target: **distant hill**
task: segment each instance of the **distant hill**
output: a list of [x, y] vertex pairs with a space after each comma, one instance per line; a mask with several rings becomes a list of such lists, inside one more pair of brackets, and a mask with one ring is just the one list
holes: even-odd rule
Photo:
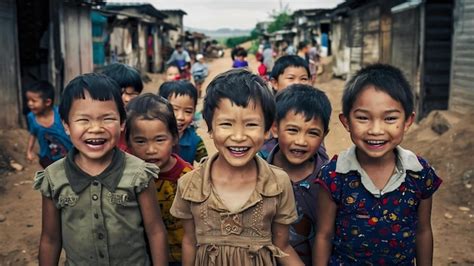
[[203, 33], [213, 38], [222, 38], [240, 36], [250, 35], [251, 29], [238, 29], [222, 28], [215, 30], [202, 29], [198, 28], [188, 27], [185, 26], [185, 30], [189, 31], [194, 32], [194, 31]]

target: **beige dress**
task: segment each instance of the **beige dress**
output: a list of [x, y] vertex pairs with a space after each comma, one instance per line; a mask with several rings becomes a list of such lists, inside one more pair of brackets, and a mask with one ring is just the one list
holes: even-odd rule
[[256, 159], [258, 170], [258, 174], [256, 188], [247, 201], [239, 210], [232, 212], [224, 205], [212, 188], [210, 176], [212, 162], [217, 158], [218, 154], [215, 154], [200, 167], [179, 178], [177, 193], [170, 211], [172, 215], [178, 218], [194, 220], [197, 243], [197, 249], [195, 261], [195, 265], [276, 265], [276, 257], [282, 257], [287, 255], [272, 243], [271, 227], [273, 223], [292, 224], [297, 218], [294, 196], [290, 180], [286, 173], [280, 169], [270, 165], [256, 155]]

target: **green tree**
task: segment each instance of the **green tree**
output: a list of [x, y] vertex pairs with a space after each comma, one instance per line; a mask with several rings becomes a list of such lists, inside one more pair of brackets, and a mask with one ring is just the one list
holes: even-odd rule
[[282, 30], [286, 24], [290, 23], [292, 20], [291, 12], [288, 6], [288, 4], [287, 3], [284, 7], [280, 7], [280, 11], [273, 10], [270, 16], [272, 19], [272, 21], [268, 27], [267, 31], [270, 33], [280, 30]]

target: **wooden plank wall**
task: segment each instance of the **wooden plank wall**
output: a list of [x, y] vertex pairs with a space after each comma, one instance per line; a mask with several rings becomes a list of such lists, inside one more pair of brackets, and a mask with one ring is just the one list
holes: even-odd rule
[[470, 111], [474, 110], [474, 2], [470, 0], [458, 0], [456, 3], [454, 15], [454, 27], [453, 48], [451, 70], [450, 92], [449, 109], [452, 110], [462, 112]]
[[350, 71], [349, 76], [353, 75], [361, 68], [362, 58], [362, 43], [363, 37], [362, 25], [363, 27], [362, 20], [362, 15], [363, 17], [362, 11], [359, 9], [351, 12], [350, 19], [349, 36], [350, 58]]
[[64, 52], [65, 76], [64, 80], [66, 84], [75, 77], [81, 74], [88, 73], [93, 71], [92, 52], [92, 35], [90, 13], [90, 8], [86, 6], [79, 6], [71, 4], [65, 4], [64, 9]]
[[0, 42], [2, 49], [0, 53], [0, 95], [0, 106], [2, 106], [2, 112], [0, 112], [0, 128], [10, 128], [20, 126], [20, 120], [19, 120], [21, 101], [19, 76], [19, 56], [17, 48], [18, 44], [16, 14], [16, 5], [14, 0], [7, 0], [5, 1], [0, 1]]
[[414, 8], [408, 10], [392, 14], [391, 45], [391, 64], [401, 69], [414, 90], [415, 98], [419, 93], [417, 78], [417, 74], [419, 66], [419, 43], [420, 35], [419, 31], [420, 25], [420, 8]]
[[378, 5], [364, 7], [364, 13], [362, 25], [363, 37], [362, 67], [367, 65], [379, 62], [380, 56], [380, 51], [379, 47], [380, 41], [379, 37], [380, 35], [380, 9]]

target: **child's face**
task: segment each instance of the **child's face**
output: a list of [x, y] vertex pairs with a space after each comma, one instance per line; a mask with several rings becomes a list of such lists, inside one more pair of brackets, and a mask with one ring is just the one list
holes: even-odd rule
[[120, 121], [120, 115], [114, 100], [101, 101], [92, 99], [87, 91], [85, 93], [85, 99], [75, 99], [72, 103], [68, 118], [69, 122], [64, 124], [65, 130], [70, 137], [73, 144], [79, 151], [80, 160], [84, 163], [101, 163], [109, 155], [113, 148], [117, 145], [123, 125]]
[[281, 153], [289, 164], [294, 165], [300, 165], [312, 159], [326, 136], [322, 120], [318, 118], [314, 118], [308, 121], [302, 113], [295, 114], [295, 112], [291, 110], [286, 115], [279, 123], [272, 126], [272, 133], [277, 137]]
[[125, 106], [127, 106], [129, 102], [130, 101], [134, 98], [138, 96], [140, 94], [131, 86], [127, 87], [122, 89], [122, 99], [124, 103]]
[[289, 66], [291, 67], [287, 67], [281, 75], [279, 75], [277, 79], [272, 79], [271, 82], [273, 87], [277, 92], [293, 84], [310, 84], [310, 80], [307, 72], [305, 68], [303, 67], [295, 67]]
[[387, 160], [392, 160], [394, 155], [393, 149], [402, 142], [404, 134], [408, 129], [412, 123], [414, 118], [414, 113], [410, 114], [409, 118], [405, 120], [405, 113], [402, 105], [385, 92], [375, 89], [373, 85], [368, 85], [361, 91], [353, 105], [348, 118], [341, 114], [340, 119], [346, 129], [350, 134], [353, 142], [357, 148], [357, 153], [359, 161], [376, 160], [382, 161]]
[[174, 112], [177, 122], [178, 129], [180, 138], [187, 127], [192, 123], [194, 116], [195, 111], [195, 107], [193, 98], [188, 95], [180, 95], [172, 94], [168, 99], [173, 107]]
[[232, 167], [246, 167], [252, 160], [263, 144], [265, 135], [265, 124], [263, 111], [260, 105], [250, 101], [247, 107], [243, 108], [233, 103], [228, 99], [222, 99], [215, 111], [212, 120], [212, 126], [211, 137], [219, 153], [219, 158], [222, 158], [225, 163]]
[[178, 68], [173, 66], [174, 67], [169, 67], [166, 72], [166, 81], [172, 81], [179, 80], [180, 78], [180, 73]]
[[43, 113], [47, 108], [51, 107], [51, 103], [52, 103], [51, 99], [44, 100], [41, 96], [41, 93], [33, 92], [29, 91], [27, 92], [26, 93], [27, 105], [31, 112], [36, 115]]
[[131, 153], [147, 162], [155, 164], [163, 171], [169, 171], [173, 166], [171, 160], [172, 149], [176, 142], [168, 129], [167, 125], [160, 120], [156, 119], [152, 120], [142, 119], [137, 119], [132, 123], [130, 135], [129, 146]]

